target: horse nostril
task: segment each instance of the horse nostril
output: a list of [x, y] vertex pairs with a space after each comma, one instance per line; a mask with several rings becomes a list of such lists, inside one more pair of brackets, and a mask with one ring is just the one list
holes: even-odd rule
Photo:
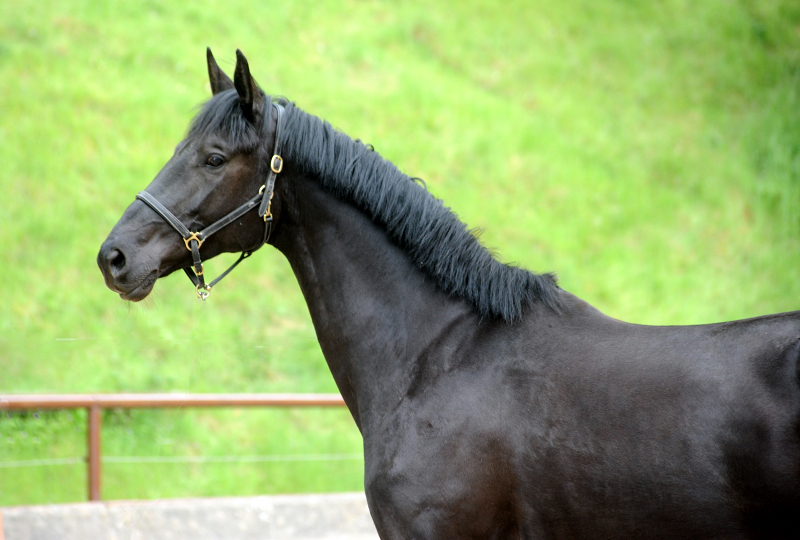
[[101, 272], [108, 287], [115, 291], [119, 292], [121, 285], [125, 283], [128, 270], [126, 257], [121, 249], [114, 247], [113, 241], [107, 241], [101, 247], [97, 256], [96, 261]]
[[114, 249], [107, 254], [107, 259], [111, 267], [113, 267], [116, 271], [121, 269], [126, 265], [126, 260], [124, 255], [120, 250]]
[[123, 271], [126, 264], [126, 259], [122, 251], [109, 245], [104, 244], [98, 254], [97, 262], [102, 272], [108, 277], [113, 276], [117, 276]]

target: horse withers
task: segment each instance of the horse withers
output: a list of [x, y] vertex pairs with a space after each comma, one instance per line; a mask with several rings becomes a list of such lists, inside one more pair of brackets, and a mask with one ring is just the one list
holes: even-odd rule
[[158, 278], [185, 269], [202, 299], [217, 283], [203, 280], [203, 261], [223, 252], [243, 252], [240, 261], [267, 243], [287, 257], [304, 295], [328, 366], [364, 438], [366, 495], [378, 532], [383, 539], [800, 538], [800, 312], [788, 313], [712, 325], [677, 327], [641, 326], [614, 320], [560, 288], [551, 274], [540, 275], [498, 262], [442, 203], [374, 151], [286, 101], [272, 99], [259, 88], [239, 50], [233, 81], [220, 70], [209, 50], [207, 62], [213, 96], [203, 107], [171, 159], [125, 212], [100, 249], [97, 260], [109, 288], [131, 302], [146, 298]]

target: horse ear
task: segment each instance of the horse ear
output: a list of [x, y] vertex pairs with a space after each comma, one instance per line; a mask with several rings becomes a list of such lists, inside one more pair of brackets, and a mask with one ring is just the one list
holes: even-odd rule
[[215, 60], [210, 48], [207, 48], [207, 61], [209, 80], [213, 96], [223, 91], [234, 88], [234, 83], [219, 67]]
[[253, 121], [263, 113], [265, 99], [255, 80], [251, 76], [248, 63], [241, 51], [237, 49], [236, 53], [237, 57], [237, 63], [234, 76], [234, 84], [240, 98], [240, 105], [244, 115], [248, 120]]

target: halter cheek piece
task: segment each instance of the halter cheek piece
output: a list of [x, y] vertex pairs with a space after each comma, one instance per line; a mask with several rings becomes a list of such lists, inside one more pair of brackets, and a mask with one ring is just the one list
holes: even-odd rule
[[[271, 205], [276, 177], [283, 169], [283, 160], [280, 154], [280, 134], [284, 107], [276, 103], [272, 103], [277, 113], [277, 118], [273, 156], [270, 160], [270, 169], [265, 182], [255, 196], [217, 221], [200, 231], [192, 232], [169, 210], [147, 191], [138, 192], [136, 198], [146, 204], [157, 213], [181, 235], [188, 250], [192, 253], [193, 265], [183, 269], [194, 285], [198, 297], [203, 300], [207, 298], [213, 286], [232, 271], [237, 265], [268, 241], [272, 231], [273, 218], [271, 211]], [[199, 250], [206, 239], [216, 232], [235, 221], [251, 210], [258, 207], [258, 214], [265, 222], [263, 239], [255, 248], [242, 252], [239, 258], [224, 272], [207, 285], [204, 280], [204, 271]]]

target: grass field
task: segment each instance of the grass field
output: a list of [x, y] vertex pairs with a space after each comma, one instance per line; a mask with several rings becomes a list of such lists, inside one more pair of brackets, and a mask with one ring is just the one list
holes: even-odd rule
[[[194, 2], [14, 1], [0, 3], [0, 270], [5, 294], [0, 314], [0, 392], [336, 392], [317, 344], [305, 306], [288, 264], [270, 247], [259, 251], [200, 304], [184, 276], [166, 277], [144, 304], [128, 305], [107, 290], [93, 260], [101, 243], [124, 209], [170, 157], [198, 106], [209, 94], [204, 55], [210, 45], [222, 67], [231, 73], [235, 48], [242, 48], [260, 85], [372, 145], [409, 175], [418, 176], [471, 226], [486, 229], [481, 239], [504, 260], [560, 275], [561, 285], [615, 318], [646, 324], [699, 324], [800, 308], [800, 6], [795, 0], [622, 1], [296, 2]], [[346, 411], [109, 411], [105, 417], [104, 453], [113, 458], [162, 458], [148, 463], [112, 460], [104, 465], [105, 497], [120, 498], [350, 490], [361, 489], [361, 461], [302, 461], [303, 456], [359, 453], [361, 438]], [[13, 415], [0, 417], [0, 505], [81, 500], [84, 496], [83, 464], [7, 467], [11, 461], [81, 457], [84, 453], [83, 412]], [[276, 460], [251, 463], [170, 462], [168, 457], [271, 456]]]

